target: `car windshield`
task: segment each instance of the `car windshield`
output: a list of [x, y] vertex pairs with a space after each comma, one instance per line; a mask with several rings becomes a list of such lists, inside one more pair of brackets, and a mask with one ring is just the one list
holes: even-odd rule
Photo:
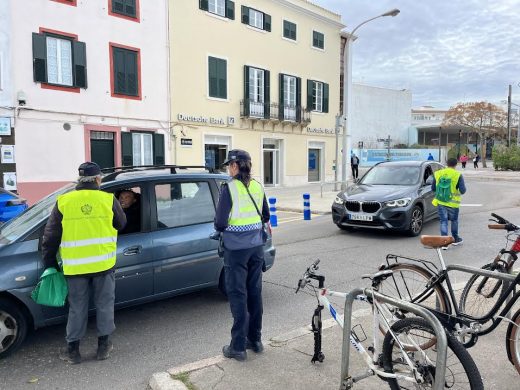
[[381, 165], [372, 168], [361, 180], [359, 184], [372, 185], [404, 185], [404, 186], [416, 184], [418, 182], [420, 174], [421, 167], [415, 166]]
[[17, 239], [49, 216], [56, 202], [57, 196], [67, 192], [75, 188], [76, 183], [71, 183], [61, 188], [40, 201], [24, 212], [4, 225], [0, 229], [0, 243], [5, 244], [9, 243]]

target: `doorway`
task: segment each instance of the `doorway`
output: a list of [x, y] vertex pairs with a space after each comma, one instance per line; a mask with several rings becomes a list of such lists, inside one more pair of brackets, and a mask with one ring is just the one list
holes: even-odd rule
[[204, 155], [205, 165], [216, 170], [224, 171], [225, 173], [226, 169], [221, 165], [225, 162], [229, 148], [230, 142], [230, 137], [220, 136], [214, 136], [206, 135], [204, 139]]
[[96, 163], [102, 168], [107, 168], [115, 166], [114, 151], [114, 133], [112, 132], [90, 131], [90, 140], [91, 160]]
[[271, 139], [263, 139], [263, 181], [265, 186], [275, 186], [280, 185], [280, 168], [281, 164], [280, 159], [280, 146], [281, 140]]
[[317, 148], [308, 148], [308, 182], [319, 182], [321, 178], [321, 149]]

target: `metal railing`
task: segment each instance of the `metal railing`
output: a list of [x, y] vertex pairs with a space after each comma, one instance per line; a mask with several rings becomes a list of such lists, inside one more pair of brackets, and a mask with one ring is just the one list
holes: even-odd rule
[[240, 101], [240, 115], [244, 118], [263, 120], [278, 122], [311, 123], [311, 113], [302, 107], [301, 106], [283, 105], [272, 102], [256, 102], [249, 99], [244, 99]]
[[[342, 351], [340, 390], [348, 390], [356, 379], [349, 376], [350, 343], [352, 320], [352, 308], [354, 300], [358, 295], [363, 294], [377, 301], [386, 303], [415, 314], [425, 319], [432, 327], [437, 338], [437, 342], [436, 346], [437, 350], [435, 373], [435, 378], [445, 378], [447, 350], [447, 337], [444, 329], [438, 319], [428, 310], [414, 304], [383, 295], [370, 289], [365, 289], [357, 288], [349, 292], [345, 300]], [[436, 380], [432, 389], [441, 390], [444, 388], [444, 380]]]

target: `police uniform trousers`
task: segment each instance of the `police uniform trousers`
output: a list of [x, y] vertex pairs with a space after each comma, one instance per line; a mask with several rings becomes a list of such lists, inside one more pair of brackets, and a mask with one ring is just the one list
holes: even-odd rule
[[224, 255], [224, 260], [226, 289], [234, 322], [231, 331], [231, 342], [230, 347], [236, 351], [245, 351], [246, 338], [252, 342], [261, 341], [262, 316], [263, 312], [262, 299], [262, 271], [264, 251], [263, 246], [258, 246], [252, 248], [240, 250], [225, 250]]
[[66, 330], [66, 338], [67, 342], [74, 342], [82, 339], [86, 332], [88, 316], [90, 290], [92, 287], [93, 293], [93, 297], [96, 310], [96, 315], [97, 333], [98, 337], [112, 334], [115, 329], [114, 318], [115, 286], [115, 279], [114, 270], [103, 274], [92, 276], [79, 276], [67, 277], [69, 310], [68, 319]]

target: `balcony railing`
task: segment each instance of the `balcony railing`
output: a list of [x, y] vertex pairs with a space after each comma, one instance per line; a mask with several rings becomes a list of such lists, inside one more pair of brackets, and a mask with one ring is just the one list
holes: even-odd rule
[[310, 123], [311, 119], [311, 114], [301, 106], [281, 105], [277, 103], [267, 102], [254, 102], [249, 99], [245, 99], [240, 101], [241, 109], [241, 117], [245, 118], [263, 120], [276, 122], [281, 121], [281, 122], [306, 123]]

